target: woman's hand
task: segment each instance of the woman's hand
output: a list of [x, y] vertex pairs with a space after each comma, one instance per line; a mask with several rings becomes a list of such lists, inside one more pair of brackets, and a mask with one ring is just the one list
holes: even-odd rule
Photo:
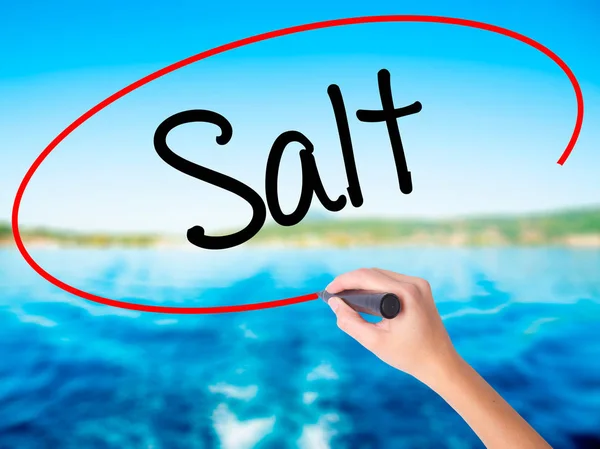
[[396, 318], [375, 323], [368, 322], [339, 298], [331, 298], [328, 302], [336, 314], [338, 326], [385, 362], [413, 376], [429, 386], [460, 414], [487, 447], [495, 449], [549, 449], [549, 445], [482, 377], [457, 354], [446, 331], [435, 305], [429, 285], [425, 280], [379, 269], [361, 269], [338, 276], [326, 289], [331, 295], [348, 289], [369, 290], [396, 294], [401, 299], [402, 309]]
[[374, 268], [357, 270], [340, 275], [325, 289], [332, 294], [351, 289], [372, 290], [396, 294], [400, 299], [402, 307], [400, 314], [392, 320], [383, 320], [377, 323], [367, 322], [355, 311], [339, 298], [331, 298], [328, 303], [336, 314], [338, 326], [386, 363], [411, 375], [428, 384], [448, 365], [452, 363], [458, 358], [435, 305], [429, 283], [423, 279]]

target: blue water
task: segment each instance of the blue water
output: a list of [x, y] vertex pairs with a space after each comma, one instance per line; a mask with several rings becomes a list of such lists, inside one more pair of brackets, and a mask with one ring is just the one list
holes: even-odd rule
[[[38, 277], [13, 249], [0, 252], [0, 448], [296, 448], [477, 448], [482, 446], [467, 425], [445, 402], [416, 380], [387, 366], [337, 329], [332, 312], [318, 300], [277, 309], [225, 315], [195, 316], [147, 314], [110, 308], [69, 295]], [[376, 266], [423, 277], [431, 282], [441, 315], [459, 352], [556, 448], [600, 448], [600, 251], [549, 249], [428, 249], [301, 250], [235, 250], [219, 252], [168, 250], [35, 250], [32, 255], [45, 269], [62, 280], [84, 290], [117, 299], [168, 305], [225, 305], [278, 299], [320, 290], [338, 273], [363, 266]]]

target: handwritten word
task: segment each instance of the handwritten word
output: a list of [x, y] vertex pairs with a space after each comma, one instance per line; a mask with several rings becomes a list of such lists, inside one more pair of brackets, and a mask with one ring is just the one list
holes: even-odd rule
[[[328, 211], [337, 212], [346, 207], [347, 199], [343, 194], [334, 200], [326, 193], [315, 161], [313, 144], [302, 132], [292, 130], [281, 133], [272, 145], [267, 162], [265, 178], [266, 202], [272, 217], [280, 226], [293, 226], [301, 222], [308, 212], [314, 195]], [[158, 126], [154, 136], [155, 150], [165, 162], [182, 173], [226, 190], [244, 199], [252, 207], [253, 215], [249, 224], [242, 230], [226, 236], [207, 236], [202, 226], [194, 226], [187, 231], [187, 238], [190, 243], [204, 249], [217, 250], [235, 247], [248, 241], [260, 231], [266, 220], [266, 206], [258, 193], [238, 180], [185, 159], [173, 152], [166, 143], [167, 134], [175, 128], [186, 123], [201, 122], [214, 124], [221, 130], [215, 141], [220, 145], [225, 145], [232, 139], [233, 127], [224, 116], [209, 110], [195, 109], [180, 112], [169, 117]], [[393, 153], [400, 190], [404, 194], [410, 194], [413, 189], [411, 173], [408, 169], [397, 120], [402, 117], [420, 112], [423, 106], [418, 101], [408, 106], [396, 108], [393, 101], [389, 71], [383, 69], [377, 74], [382, 110], [357, 110], [356, 115], [360, 121], [370, 123], [385, 122]], [[348, 184], [347, 193], [352, 205], [357, 208], [364, 203], [357, 172], [347, 114], [340, 88], [333, 83], [327, 89], [336, 121]], [[287, 146], [294, 142], [301, 144], [304, 148], [299, 151], [302, 174], [302, 187], [297, 207], [292, 213], [286, 214], [281, 209], [278, 196], [278, 179], [280, 162]]]

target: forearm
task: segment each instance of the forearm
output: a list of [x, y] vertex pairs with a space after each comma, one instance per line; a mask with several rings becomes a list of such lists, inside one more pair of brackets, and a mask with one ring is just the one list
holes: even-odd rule
[[463, 359], [456, 355], [441, 364], [432, 378], [425, 383], [440, 395], [466, 422], [474, 431], [488, 449], [504, 448], [525, 449], [551, 448], [548, 444], [506, 401], [470, 366]]

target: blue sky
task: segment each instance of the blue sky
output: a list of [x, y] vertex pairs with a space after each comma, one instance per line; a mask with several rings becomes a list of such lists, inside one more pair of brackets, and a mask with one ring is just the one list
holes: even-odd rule
[[[160, 160], [152, 147], [153, 130], [172, 113], [194, 108], [215, 110], [233, 123], [234, 137], [225, 148], [214, 144], [215, 130], [207, 125], [194, 125], [173, 131], [168, 141], [175, 151], [196, 162], [232, 176], [254, 188], [264, 198], [264, 167], [271, 144], [279, 133], [293, 128], [306, 134], [315, 145], [315, 156], [331, 197], [345, 192], [343, 165], [333, 117], [326, 91], [328, 84], [339, 84], [346, 102], [365, 202], [358, 210], [348, 206], [334, 216], [433, 216], [530, 211], [600, 203], [600, 130], [600, 65], [598, 61], [600, 8], [591, 2], [507, 2], [492, 6], [483, 2], [421, 2], [367, 4], [308, 2], [283, 6], [268, 3], [211, 5], [194, 2], [102, 2], [95, 5], [72, 2], [14, 4], [2, 6], [0, 17], [0, 156], [0, 219], [8, 219], [17, 185], [32, 161], [60, 131], [93, 105], [133, 81], [164, 66], [218, 45], [265, 31], [315, 21], [363, 15], [398, 14], [445, 15], [483, 21], [509, 28], [538, 40], [564, 58], [580, 80], [586, 102], [586, 115], [580, 141], [564, 167], [556, 164], [570, 136], [575, 118], [575, 97], [566, 76], [551, 60], [524, 44], [483, 31], [433, 24], [372, 24], [316, 31], [256, 44], [202, 61], [151, 83], [107, 108], [72, 134], [49, 156], [32, 180], [22, 203], [21, 222], [69, 228], [182, 232], [193, 224], [202, 224], [209, 230], [246, 223], [251, 209], [233, 195], [179, 173]], [[413, 173], [414, 192], [407, 196], [399, 193], [385, 126], [358, 122], [355, 110], [378, 108], [377, 70], [390, 69], [394, 98], [398, 107], [418, 100], [424, 105], [421, 113], [399, 120], [409, 167]], [[292, 211], [299, 191], [299, 169], [296, 150], [290, 146], [284, 157], [280, 182], [282, 209]]]

